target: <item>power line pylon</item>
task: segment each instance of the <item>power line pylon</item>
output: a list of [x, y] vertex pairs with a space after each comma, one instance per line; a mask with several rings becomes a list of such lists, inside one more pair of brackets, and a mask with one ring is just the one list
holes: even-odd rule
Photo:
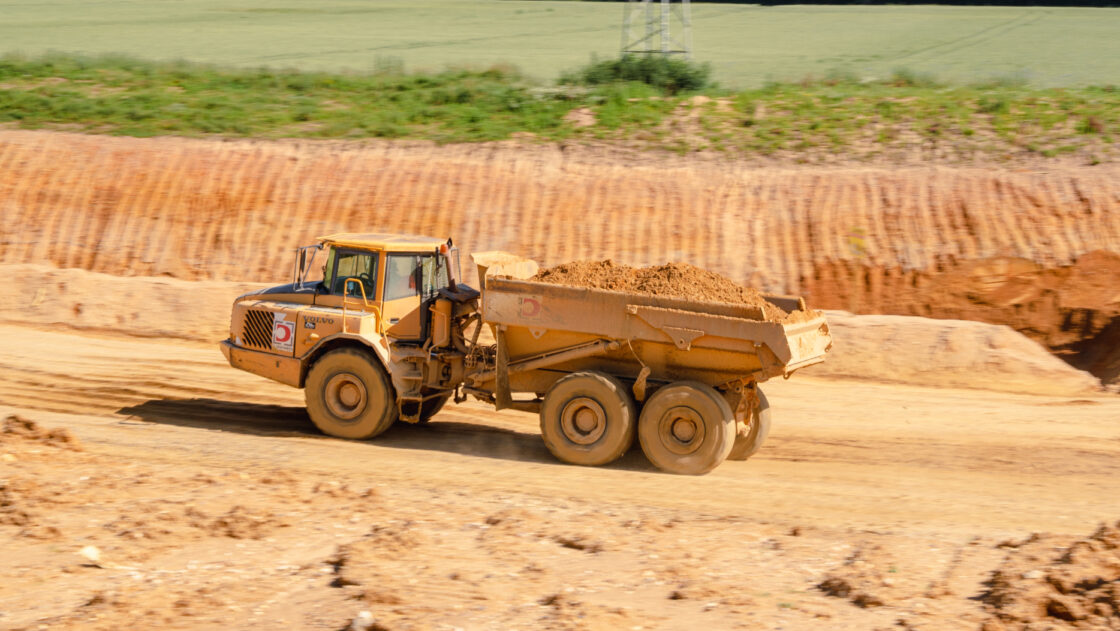
[[[628, 0], [624, 6], [621, 51], [621, 55], [645, 55], [649, 54], [682, 55], [691, 59], [692, 45], [690, 11], [689, 0]], [[673, 31], [679, 32], [679, 37], [673, 37]], [[655, 9], [655, 5], [660, 5], [660, 11]]]

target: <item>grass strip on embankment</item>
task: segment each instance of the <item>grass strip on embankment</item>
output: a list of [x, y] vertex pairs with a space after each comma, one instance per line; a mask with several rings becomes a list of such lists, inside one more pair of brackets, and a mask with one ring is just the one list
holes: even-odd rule
[[171, 135], [282, 138], [409, 138], [445, 143], [502, 140], [522, 131], [547, 141], [568, 139], [611, 142], [642, 149], [665, 149], [684, 153], [705, 150], [749, 157], [766, 156], [804, 162], [904, 158], [999, 161], [1019, 158], [1073, 155], [1091, 164], [1120, 158], [1120, 91], [1113, 86], [1041, 90], [1014, 81], [952, 87], [902, 71], [883, 81], [863, 82], [844, 76], [737, 92], [711, 88], [699, 93], [666, 94], [650, 86], [635, 82], [588, 86], [540, 84], [523, 76], [515, 68], [451, 69], [435, 73], [406, 73], [397, 65], [367, 74], [332, 74], [271, 69], [231, 69], [182, 62], [156, 63], [121, 57], [89, 58], [55, 55], [37, 58], [0, 57], [0, 124], [135, 136]]

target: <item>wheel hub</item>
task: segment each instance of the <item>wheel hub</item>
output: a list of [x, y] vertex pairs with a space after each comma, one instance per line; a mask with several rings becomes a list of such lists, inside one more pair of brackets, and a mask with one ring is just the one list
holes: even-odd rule
[[354, 407], [360, 401], [361, 395], [360, 390], [352, 383], [344, 383], [339, 390], [339, 399], [342, 404], [348, 407]]
[[691, 420], [685, 419], [677, 419], [672, 426], [672, 431], [674, 438], [683, 443], [687, 443], [692, 440], [696, 433], [696, 426]]
[[586, 397], [578, 397], [568, 402], [564, 407], [561, 413], [561, 430], [566, 438], [573, 443], [580, 445], [591, 445], [598, 441], [603, 435], [606, 429], [606, 413], [600, 404], [594, 400]]
[[353, 420], [365, 410], [367, 398], [367, 391], [365, 386], [359, 378], [349, 373], [341, 373], [333, 376], [328, 380], [325, 386], [325, 403], [330, 412], [335, 416], [344, 420]]
[[658, 433], [661, 443], [671, 452], [678, 455], [687, 455], [697, 451], [704, 442], [705, 434], [705, 428], [700, 414], [691, 408], [683, 406], [669, 408], [662, 416], [658, 424]]

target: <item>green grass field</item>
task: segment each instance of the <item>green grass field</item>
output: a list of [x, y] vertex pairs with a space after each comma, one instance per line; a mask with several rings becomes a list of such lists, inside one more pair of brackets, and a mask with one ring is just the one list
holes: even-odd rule
[[[370, 137], [417, 138], [446, 142], [500, 140], [525, 131], [545, 140], [575, 139], [609, 141], [642, 148], [680, 151], [714, 150], [742, 156], [771, 156], [798, 161], [881, 159], [918, 148], [935, 158], [957, 160], [1073, 155], [1089, 163], [1114, 160], [1120, 128], [1120, 90], [1111, 87], [1034, 88], [1012, 83], [949, 87], [906, 72], [872, 84], [845, 77], [730, 92], [721, 90], [668, 95], [643, 83], [611, 83], [591, 86], [542, 84], [500, 68], [480, 71], [450, 70], [434, 73], [319, 73], [262, 69], [226, 69], [182, 62], [163, 64], [124, 58], [0, 57], [0, 122], [27, 128], [56, 128], [126, 135], [213, 135], [253, 137], [365, 138]], [[569, 116], [576, 109], [593, 124], [577, 125]]]
[[[0, 52], [20, 52], [30, 55], [59, 51], [89, 54], [122, 53], [155, 61], [180, 59], [243, 67], [288, 67], [319, 71], [370, 70], [380, 60], [399, 59], [408, 70], [440, 70], [452, 63], [482, 67], [511, 62], [531, 76], [550, 81], [562, 71], [587, 62], [591, 55], [612, 56], [617, 52], [622, 9], [619, 3], [492, 0], [484, 3], [465, 0], [155, 0], [127, 2], [119, 0], [0, 0]], [[716, 79], [729, 88], [752, 88], [770, 81], [794, 81], [842, 69], [860, 78], [884, 78], [900, 66], [955, 83], [1015, 77], [1039, 86], [1120, 85], [1120, 9], [1009, 7], [862, 6], [843, 7], [692, 4], [695, 58], [712, 63]]]

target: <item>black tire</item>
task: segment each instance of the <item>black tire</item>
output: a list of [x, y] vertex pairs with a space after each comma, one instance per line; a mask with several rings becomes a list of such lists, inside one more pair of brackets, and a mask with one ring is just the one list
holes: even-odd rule
[[751, 456], [755, 455], [765, 442], [769, 432], [769, 425], [771, 421], [769, 414], [769, 402], [760, 387], [757, 391], [758, 400], [754, 408], [750, 410], [745, 423], [736, 423], [735, 445], [727, 457], [728, 461], [744, 461]]
[[638, 435], [643, 450], [650, 462], [663, 471], [680, 474], [697, 475], [708, 473], [726, 459], [734, 444], [735, 434], [734, 414], [726, 400], [712, 388], [702, 383], [683, 380], [658, 389], [645, 403], [639, 420]]
[[442, 409], [451, 397], [453, 393], [449, 392], [437, 397], [425, 400], [422, 405], [418, 423], [426, 423]]
[[589, 466], [603, 465], [614, 461], [626, 452], [633, 443], [637, 414], [637, 407], [628, 389], [614, 377], [596, 372], [580, 372], [570, 374], [555, 382], [546, 394], [540, 410], [541, 433], [546, 446], [555, 457], [567, 463]]
[[366, 352], [355, 348], [344, 348], [328, 352], [317, 360], [308, 374], [305, 390], [306, 407], [313, 423], [325, 434], [342, 438], [357, 439], [373, 438], [386, 430], [399, 418], [395, 391], [388, 376], [380, 363]]
[[734, 445], [727, 459], [739, 461], [746, 460], [759, 451], [769, 433], [771, 424], [771, 415], [768, 401], [761, 389], [756, 389], [757, 405], [748, 413], [746, 423], [737, 423], [737, 431]]

